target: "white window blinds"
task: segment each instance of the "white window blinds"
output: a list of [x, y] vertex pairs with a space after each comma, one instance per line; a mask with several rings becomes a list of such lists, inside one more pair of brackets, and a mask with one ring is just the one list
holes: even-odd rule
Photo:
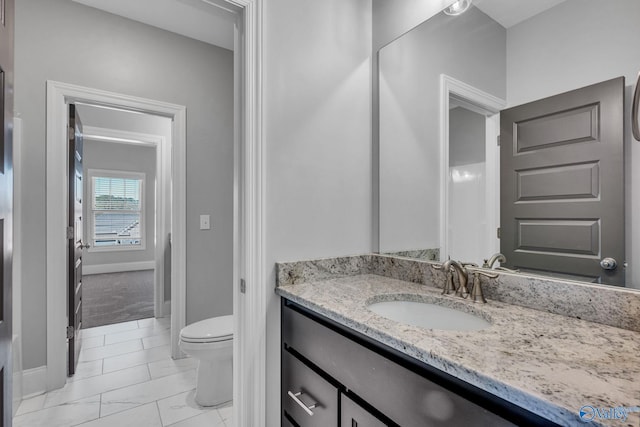
[[92, 234], [94, 247], [123, 246], [140, 246], [142, 242], [143, 219], [142, 210], [142, 196], [143, 178], [94, 175], [92, 179]]

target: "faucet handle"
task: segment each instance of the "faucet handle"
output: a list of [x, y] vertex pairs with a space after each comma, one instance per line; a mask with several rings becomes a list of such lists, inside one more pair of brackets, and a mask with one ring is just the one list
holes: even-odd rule
[[499, 274], [495, 273], [489, 273], [485, 271], [478, 269], [472, 269], [470, 270], [474, 273], [474, 277], [476, 275], [481, 275], [490, 278], [495, 278], [499, 277]]

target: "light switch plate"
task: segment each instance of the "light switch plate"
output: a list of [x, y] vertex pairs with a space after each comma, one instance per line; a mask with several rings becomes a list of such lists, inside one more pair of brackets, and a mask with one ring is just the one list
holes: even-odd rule
[[210, 215], [200, 215], [200, 229], [203, 230], [208, 230], [211, 228], [210, 221]]

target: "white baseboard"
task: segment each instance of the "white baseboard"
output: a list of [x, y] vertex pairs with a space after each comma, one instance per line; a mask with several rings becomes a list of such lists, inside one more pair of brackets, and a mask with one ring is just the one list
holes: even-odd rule
[[165, 301], [163, 307], [163, 317], [165, 317], [170, 316], [171, 312], [171, 301]]
[[13, 380], [12, 385], [13, 385], [12, 408], [13, 415], [14, 417], [23, 398], [23, 379], [21, 347], [21, 340], [19, 334], [14, 334], [12, 339], [13, 365]]
[[23, 370], [23, 398], [26, 398], [44, 393], [46, 391], [47, 371], [47, 365], [35, 368]]
[[83, 265], [82, 269], [83, 271], [83, 275], [99, 274], [121, 272], [155, 269], [155, 261], [142, 261], [140, 262], [118, 263], [90, 265]]

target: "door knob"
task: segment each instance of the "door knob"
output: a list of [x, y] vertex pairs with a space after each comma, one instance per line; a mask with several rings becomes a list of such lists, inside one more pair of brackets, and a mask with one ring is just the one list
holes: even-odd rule
[[81, 240], [78, 242], [80, 243], [79, 248], [82, 249], [88, 249], [90, 248], [90, 244], [83, 244]]
[[617, 261], [613, 258], [607, 257], [603, 259], [600, 262], [601, 267], [606, 270], [615, 270], [617, 266]]

